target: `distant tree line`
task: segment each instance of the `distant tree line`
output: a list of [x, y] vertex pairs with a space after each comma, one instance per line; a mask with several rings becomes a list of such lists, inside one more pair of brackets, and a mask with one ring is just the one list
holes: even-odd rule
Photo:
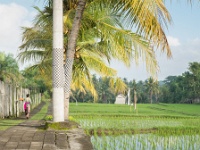
[[[158, 87], [159, 89], [158, 82], [154, 80], [152, 79], [154, 78], [150, 78], [143, 82], [143, 81], [136, 82], [135, 80], [129, 81], [125, 78], [123, 78], [123, 80], [127, 87], [125, 88], [127, 89], [125, 93], [117, 93], [112, 90], [112, 88], [109, 83], [110, 82], [110, 78], [108, 77], [101, 77], [97, 78], [96, 75], [93, 75], [93, 80], [95, 87], [96, 90], [98, 94], [98, 97], [97, 102], [100, 103], [114, 103], [118, 94], [123, 94], [127, 97], [128, 91], [128, 89], [130, 89], [130, 93], [131, 101], [132, 103], [134, 100], [134, 93], [136, 94], [137, 92], [137, 102], [140, 103], [150, 103], [155, 100], [157, 100], [158, 94]], [[74, 90], [76, 91], [72, 91], [72, 96], [70, 99], [71, 102], [92, 102], [94, 101], [92, 96], [88, 91], [85, 95], [84, 93], [79, 91], [80, 90]], [[127, 98], [126, 99], [127, 102]]]
[[182, 75], [178, 76], [168, 76], [163, 82], [160, 86], [160, 100], [161, 102], [170, 103], [189, 103], [200, 102], [199, 100], [200, 98], [200, 63], [196, 62], [191, 62], [193, 63], [189, 63], [189, 66], [188, 71], [184, 72]]
[[[144, 81], [140, 81], [136, 82], [135, 80], [129, 81], [125, 78], [121, 80], [125, 83], [117, 86], [118, 83], [115, 79], [114, 83], [112, 77], [98, 77], [95, 75], [92, 76], [92, 79], [97, 95], [95, 98], [93, 93], [89, 90], [83, 90], [76, 88], [71, 90], [71, 95], [70, 102], [87, 102], [110, 103], [114, 103], [117, 95], [123, 93], [126, 97], [130, 88], [130, 95], [132, 104], [135, 96], [137, 99], [137, 103], [156, 103], [160, 102], [167, 103], [195, 103], [200, 102], [200, 63], [196, 62], [193, 62], [189, 64], [188, 70], [179, 76], [169, 76], [163, 81], [157, 81], [151, 77]], [[20, 71], [16, 60], [12, 54], [6, 54], [0, 51], [0, 80], [9, 83], [18, 85], [31, 90], [38, 90], [42, 93], [44, 93], [50, 97], [51, 97], [52, 82], [50, 76], [51, 78], [51, 70], [49, 70], [49, 74], [43, 73], [45, 71], [41, 68], [33, 67]], [[122, 85], [127, 87], [126, 88], [125, 92], [119, 90]]]
[[[147, 79], [144, 81], [140, 81], [136, 82], [135, 80], [129, 81], [125, 78], [123, 80], [124, 82], [127, 86], [127, 90], [124, 94], [126, 97], [128, 89], [130, 89], [130, 93], [131, 101], [133, 104], [135, 94], [137, 97], [137, 103], [157, 103], [161, 102], [164, 103], [194, 103], [199, 102], [200, 96], [200, 63], [196, 62], [191, 62], [193, 63], [189, 63], [189, 66], [188, 71], [184, 72], [182, 75], [178, 76], [169, 76], [163, 81], [157, 81], [151, 77]], [[98, 94], [98, 98], [97, 102], [100, 103], [114, 103], [115, 101], [116, 96], [121, 93], [117, 93], [113, 92], [112, 87], [110, 87], [109, 82], [110, 78], [106, 77], [102, 78], [97, 78], [94, 74], [93, 76], [93, 80], [95, 87], [96, 90]], [[70, 99], [71, 102], [75, 101], [80, 102], [92, 102], [94, 101], [92, 95], [88, 92], [84, 94], [85, 93], [78, 91], [80, 90], [71, 91], [73, 96]]]

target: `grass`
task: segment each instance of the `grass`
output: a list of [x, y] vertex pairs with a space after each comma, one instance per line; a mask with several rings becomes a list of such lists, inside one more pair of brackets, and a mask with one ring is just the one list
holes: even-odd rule
[[111, 116], [115, 115], [120, 116], [118, 115], [142, 116], [162, 116], [185, 117], [190, 116], [188, 117], [195, 116], [200, 116], [200, 105], [190, 104], [139, 104], [137, 105], [137, 109], [135, 112], [133, 106], [124, 105], [114, 104], [98, 104], [84, 103], [80, 103], [77, 105], [74, 103], [70, 103], [70, 113], [72, 116], [77, 114], [80, 115], [80, 114], [84, 115], [88, 115], [92, 114], [97, 115], [107, 115], [105, 116], [113, 115]]
[[11, 120], [7, 119], [3, 119], [1, 120], [0, 121], [0, 130], [5, 130], [13, 126], [18, 125], [18, 124], [23, 122], [25, 120]]
[[47, 121], [45, 125], [45, 129], [49, 129], [52, 130], [50, 129], [57, 130], [67, 130], [71, 129], [78, 128], [79, 124], [77, 124], [77, 123], [72, 121], [58, 122], [49, 122]]
[[45, 104], [40, 111], [30, 118], [30, 120], [41, 120], [45, 118], [48, 110], [49, 104], [49, 102], [45, 102]]
[[175, 112], [183, 115], [192, 116], [199, 116], [200, 118], [200, 105], [198, 104], [192, 104], [194, 105], [190, 104], [158, 104], [151, 107], [153, 109], [164, 110], [170, 112]]
[[[183, 131], [183, 133], [195, 133], [195, 131], [200, 130], [200, 105], [188, 104], [138, 104], [135, 112], [132, 106], [123, 105], [107, 104], [88, 104], [80, 103], [77, 105], [71, 102], [70, 107], [70, 115], [87, 131], [85, 132], [94, 133], [94, 131], [102, 132], [106, 131], [106, 132], [115, 130], [117, 132], [128, 133], [139, 132], [146, 132], [159, 131], [156, 133], [162, 134], [166, 132], [171, 130], [173, 134], [175, 129], [179, 132]], [[196, 133], [200, 134], [200, 132]]]

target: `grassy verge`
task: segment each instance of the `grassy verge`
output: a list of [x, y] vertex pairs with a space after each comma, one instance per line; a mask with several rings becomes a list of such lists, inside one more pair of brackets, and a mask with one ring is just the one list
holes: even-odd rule
[[30, 118], [30, 120], [41, 120], [45, 118], [46, 117], [49, 105], [49, 102], [45, 102], [45, 104], [39, 112]]
[[13, 126], [18, 125], [18, 124], [23, 122], [25, 120], [13, 120], [7, 119], [3, 119], [1, 120], [0, 121], [0, 130], [5, 130]]

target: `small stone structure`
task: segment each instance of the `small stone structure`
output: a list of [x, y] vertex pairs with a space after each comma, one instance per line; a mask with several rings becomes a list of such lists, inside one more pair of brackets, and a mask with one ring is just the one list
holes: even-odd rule
[[122, 95], [124, 94], [119, 94], [116, 98], [115, 104], [125, 104], [126, 102], [126, 96]]

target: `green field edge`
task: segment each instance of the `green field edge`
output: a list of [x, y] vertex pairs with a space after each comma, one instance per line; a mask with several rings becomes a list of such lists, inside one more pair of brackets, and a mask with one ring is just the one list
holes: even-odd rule
[[81, 115], [79, 114], [75, 114], [71, 113], [70, 115], [74, 117], [75, 118], [83, 119], [84, 118], [91, 119], [99, 117], [112, 118], [119, 118], [123, 117], [132, 118], [158, 118], [162, 119], [160, 118], [167, 119], [189, 119], [187, 118], [194, 119], [199, 118], [199, 116], [195, 115], [197, 116], [187, 116], [171, 115], [140, 115], [124, 114], [99, 114], [95, 113], [97, 114], [91, 114], [93, 115], [86, 113], [81, 113], [80, 111]]
[[90, 136], [114, 136], [126, 134], [130, 135], [135, 134], [154, 134], [162, 136], [180, 135], [200, 135], [200, 128], [196, 127], [158, 127], [158, 128], [140, 129], [107, 129], [103, 128], [89, 129], [85, 129], [85, 133]]
[[194, 117], [192, 116], [196, 117], [200, 117], [200, 115], [199, 114], [187, 113], [173, 110], [162, 108], [161, 108], [154, 106], [149, 106], [149, 108], [155, 110], [155, 109], [158, 110], [170, 112], [178, 113], [184, 115], [188, 115], [188, 117]]

